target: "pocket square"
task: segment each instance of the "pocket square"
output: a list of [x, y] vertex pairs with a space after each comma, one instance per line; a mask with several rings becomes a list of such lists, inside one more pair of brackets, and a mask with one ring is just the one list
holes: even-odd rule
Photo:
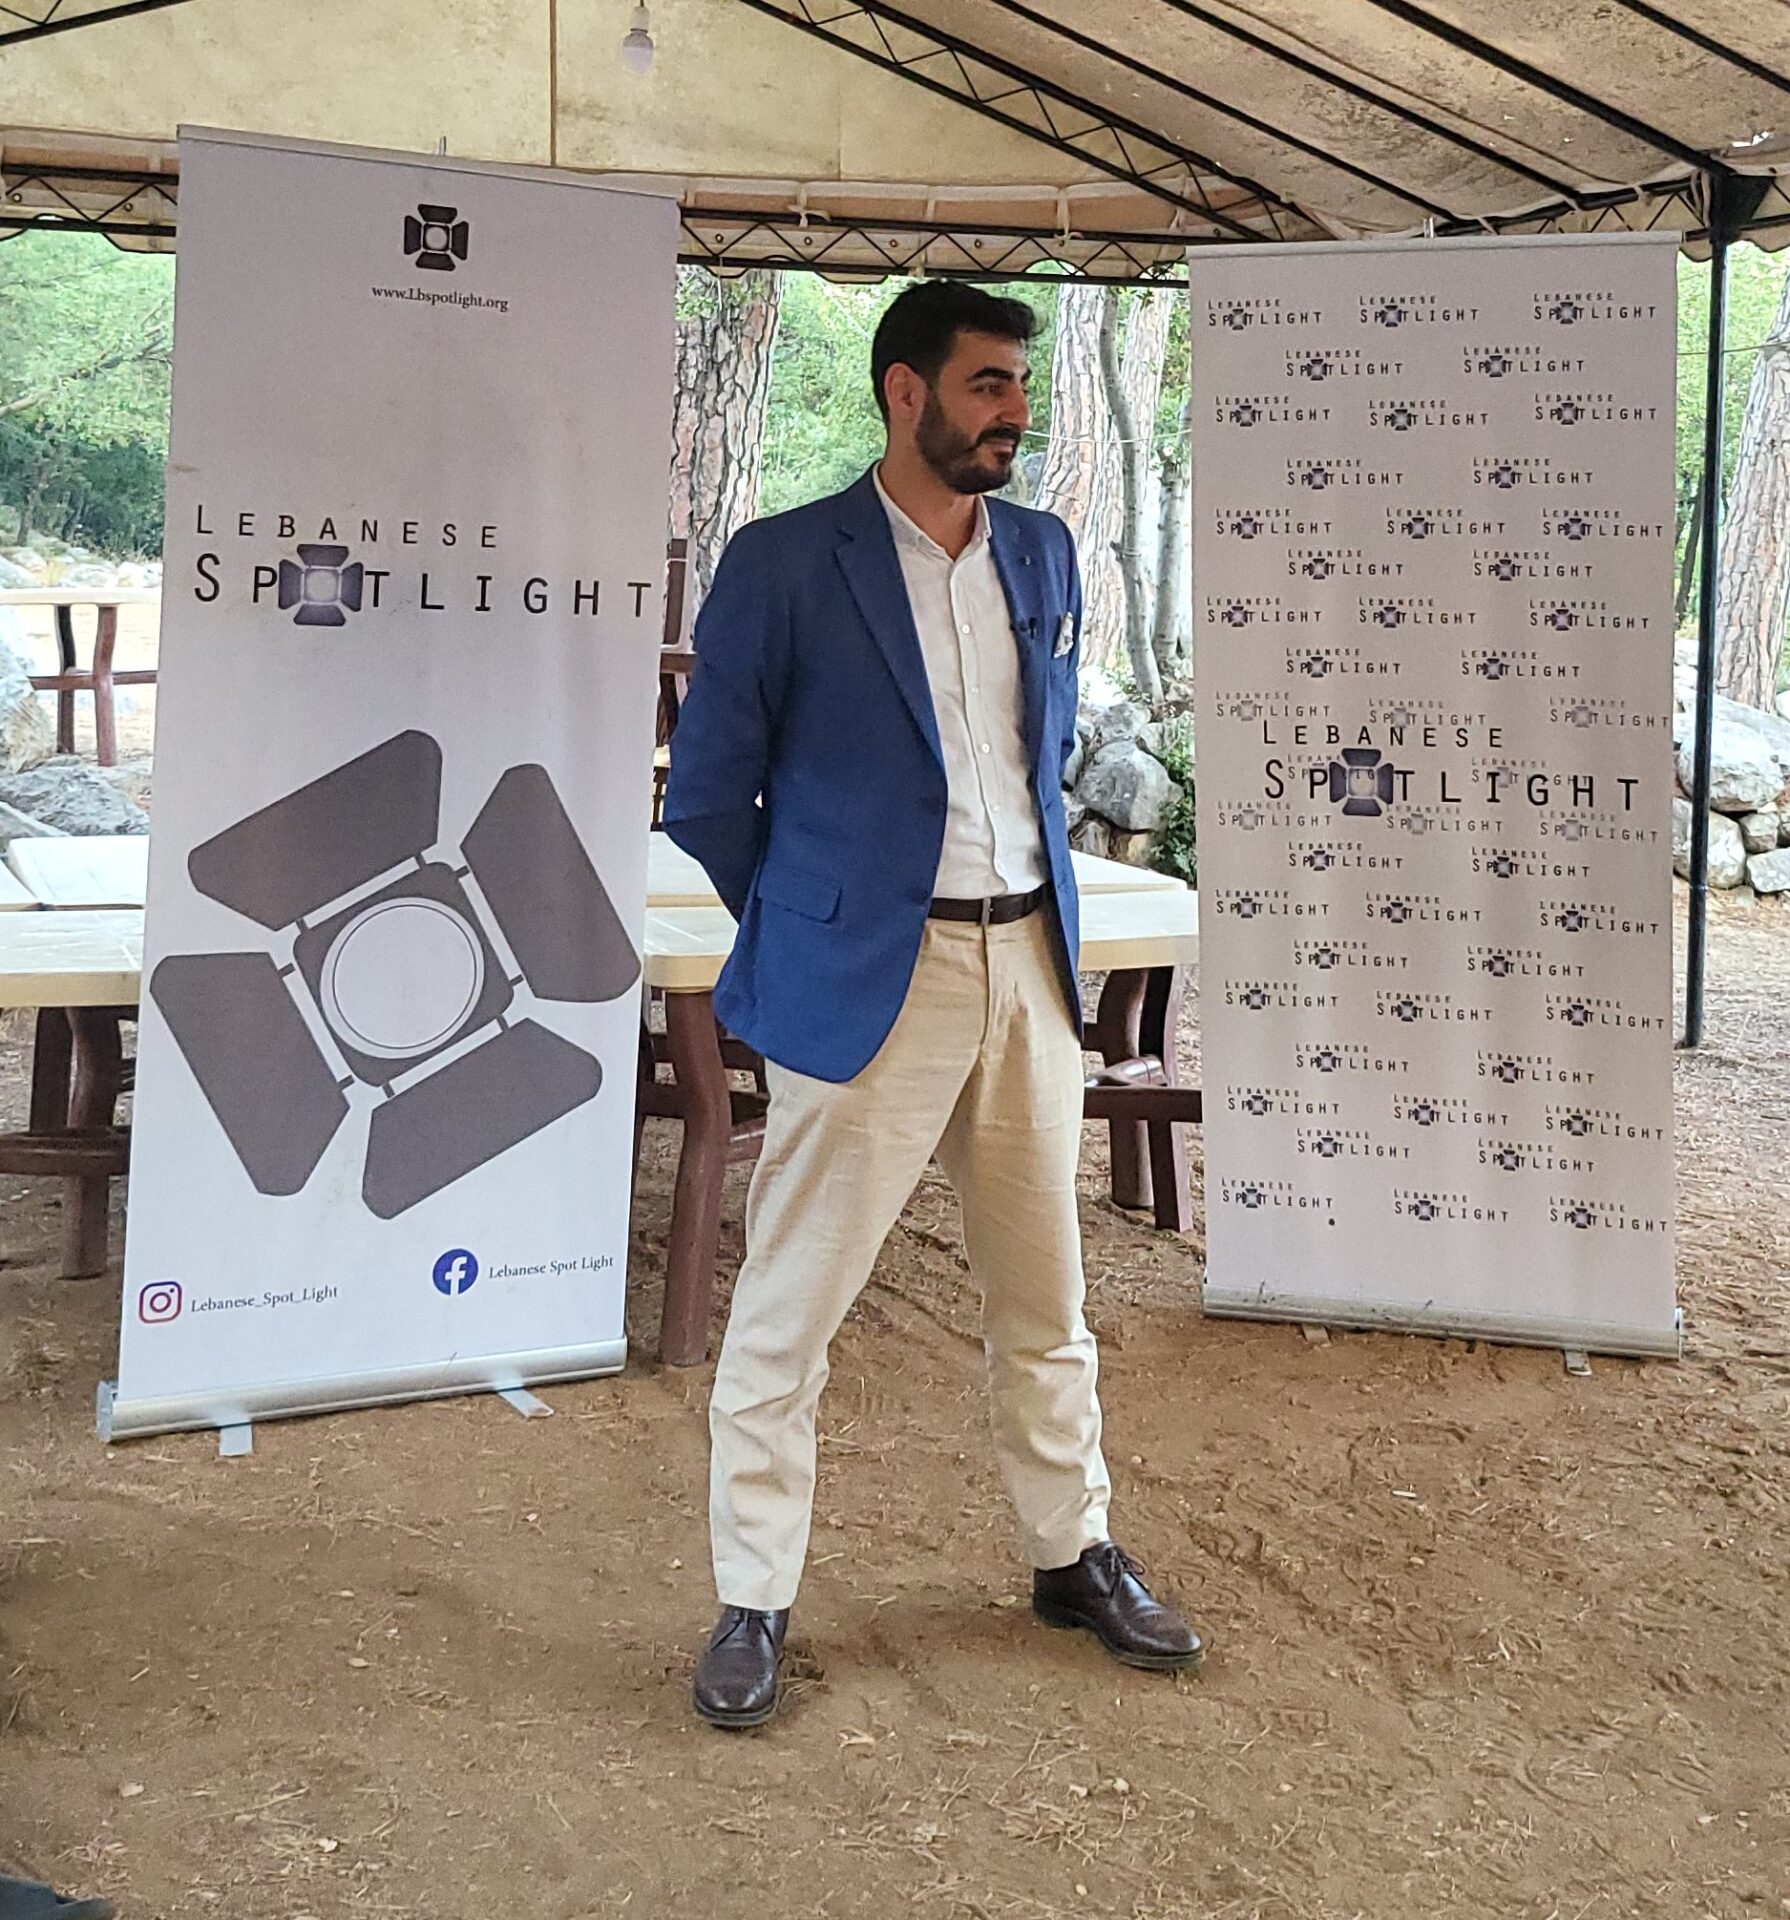
[[1053, 651], [1053, 657], [1062, 658], [1072, 651], [1075, 637], [1073, 615], [1065, 612], [1060, 623]]

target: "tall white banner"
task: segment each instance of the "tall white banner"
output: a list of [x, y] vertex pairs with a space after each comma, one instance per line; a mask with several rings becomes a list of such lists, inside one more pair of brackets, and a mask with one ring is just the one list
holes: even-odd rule
[[1225, 249], [1193, 256], [1196, 407], [1194, 481], [1203, 1063], [1207, 1092], [1208, 1311], [1669, 1355], [1679, 1347], [1673, 1269], [1670, 868], [1675, 252], [1669, 237]]
[[149, 898], [120, 1365], [109, 1430], [118, 1435], [614, 1371], [624, 1359], [623, 1307], [672, 370], [675, 207], [559, 177], [209, 133], [183, 137], [174, 396]]

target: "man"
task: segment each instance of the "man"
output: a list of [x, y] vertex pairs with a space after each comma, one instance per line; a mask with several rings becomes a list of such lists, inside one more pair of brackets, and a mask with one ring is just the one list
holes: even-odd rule
[[888, 307], [872, 344], [872, 375], [888, 438], [881, 464], [840, 495], [742, 529], [726, 550], [696, 628], [698, 667], [680, 719], [663, 817], [670, 836], [702, 863], [740, 927], [715, 1003], [723, 1025], [766, 1056], [771, 1108], [747, 1213], [747, 1244], [711, 1400], [711, 1533], [721, 1617], [695, 1675], [695, 1708], [720, 1727], [756, 1726], [774, 1713], [783, 1643], [807, 1548], [815, 1473], [815, 1419], [831, 1341], [928, 1161], [936, 1155], [960, 1196], [970, 1267], [981, 1289], [996, 1448], [1034, 1573], [1034, 1611], [1052, 1626], [1090, 1628], [1121, 1661], [1165, 1670], [1195, 1664], [1202, 1644], [1109, 1538], [1094, 1341], [1087, 1328], [1075, 1185], [1082, 1101], [1077, 902], [1060, 786], [1076, 720], [1080, 585], [1071, 535], [1058, 519], [984, 497], [1007, 483], [1026, 426], [1030, 309], [959, 283], [910, 288]]

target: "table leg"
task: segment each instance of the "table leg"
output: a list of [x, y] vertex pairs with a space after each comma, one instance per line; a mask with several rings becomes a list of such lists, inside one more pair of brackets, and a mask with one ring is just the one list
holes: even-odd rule
[[[96, 1131], [113, 1125], [122, 1076], [121, 1020], [116, 1009], [82, 1008], [70, 1010], [67, 1017], [72, 1029], [72, 1091], [68, 1106], [68, 1127], [78, 1131]], [[107, 1256], [109, 1196], [108, 1177], [71, 1177], [64, 1184], [63, 1277], [83, 1277], [104, 1272]]]
[[683, 1137], [675, 1184], [661, 1329], [661, 1361], [670, 1366], [696, 1365], [705, 1359], [719, 1241], [722, 1191], [732, 1129], [732, 1100], [710, 993], [666, 993], [666, 1041], [682, 1103]]
[[[1156, 1225], [1178, 1232], [1185, 1232], [1193, 1223], [1185, 1129], [1167, 1121], [1154, 1121], [1147, 1125], [1149, 1170]], [[1157, 967], [1147, 973], [1139, 1026], [1140, 1051], [1161, 1061], [1163, 1081], [1171, 1087], [1179, 1084], [1177, 1039], [1184, 985], [1181, 968]]]
[[102, 767], [114, 767], [118, 759], [113, 664], [117, 624], [117, 607], [102, 604], [97, 610], [97, 622], [92, 676], [95, 720], [97, 764]]
[[[59, 659], [59, 673], [66, 676], [77, 672], [72, 606], [59, 605], [54, 609]], [[70, 688], [57, 689], [56, 726], [57, 753], [71, 756], [75, 751], [75, 724], [74, 693]]]
[[[1136, 969], [1110, 972], [1103, 985], [1091, 1038], [1100, 1051], [1104, 1066], [1112, 1067], [1148, 1051], [1140, 1039], [1150, 974]], [[1144, 1209], [1153, 1205], [1145, 1129], [1141, 1122], [1113, 1120], [1109, 1124], [1112, 1201], [1125, 1209]]]
[[37, 1014], [33, 1047], [29, 1118], [29, 1130], [34, 1134], [60, 1133], [69, 1127], [72, 1048], [72, 1031], [66, 1011], [58, 1008], [43, 1008]]

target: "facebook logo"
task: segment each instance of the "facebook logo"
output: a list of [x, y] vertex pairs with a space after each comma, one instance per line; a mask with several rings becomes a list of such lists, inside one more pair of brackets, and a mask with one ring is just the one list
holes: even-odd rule
[[478, 1259], [467, 1249], [453, 1249], [442, 1254], [433, 1266], [433, 1282], [438, 1291], [449, 1297], [467, 1292], [477, 1280], [480, 1271]]

